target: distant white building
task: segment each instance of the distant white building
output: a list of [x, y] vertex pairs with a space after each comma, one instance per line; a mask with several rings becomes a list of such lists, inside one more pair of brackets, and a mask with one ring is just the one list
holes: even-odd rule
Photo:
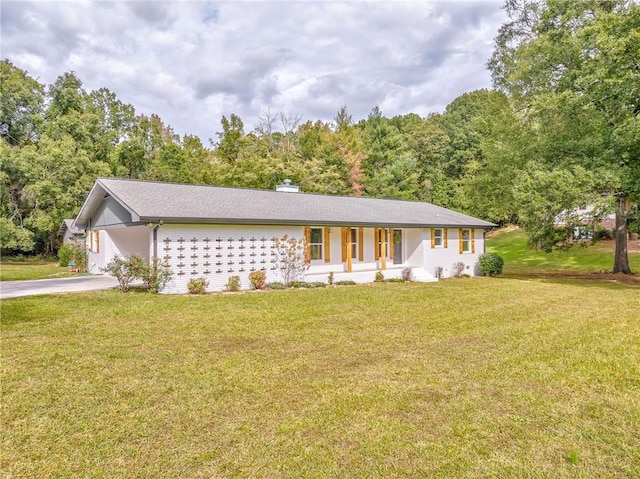
[[64, 219], [62, 222], [58, 232], [58, 236], [61, 236], [63, 244], [74, 243], [82, 243], [84, 240], [84, 236], [85, 232], [84, 229], [78, 228], [73, 224], [74, 220], [72, 219]]
[[436, 281], [441, 271], [442, 277], [451, 276], [458, 267], [471, 276], [477, 273], [478, 257], [485, 251], [484, 232], [495, 224], [424, 202], [321, 195], [295, 192], [296, 187], [287, 182], [285, 192], [100, 178], [96, 181], [75, 220], [75, 227], [86, 229], [89, 272], [98, 273], [115, 254], [128, 255], [136, 253], [148, 260], [154, 257], [166, 260], [174, 272], [163, 293], [185, 293], [189, 279], [203, 277], [209, 280], [209, 291], [222, 291], [230, 276], [238, 275], [245, 289], [249, 287], [248, 275], [254, 270], [266, 270], [268, 282], [280, 280], [273, 239], [285, 236], [306, 239], [306, 253], [310, 266], [304, 279], [308, 281], [326, 281], [332, 272], [335, 281], [373, 282], [376, 271], [382, 271], [386, 278], [401, 277], [403, 269], [410, 268], [415, 281]]

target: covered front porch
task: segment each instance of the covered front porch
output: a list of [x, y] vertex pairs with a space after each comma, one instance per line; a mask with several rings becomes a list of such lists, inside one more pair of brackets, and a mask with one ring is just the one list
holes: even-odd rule
[[317, 281], [328, 282], [330, 275], [333, 274], [333, 281], [351, 280], [359, 283], [375, 281], [376, 273], [381, 272], [385, 279], [402, 278], [403, 270], [410, 268], [413, 279], [417, 281], [433, 281], [435, 277], [423, 268], [423, 250], [424, 230], [416, 228], [338, 227], [306, 227], [304, 233], [307, 246], [307, 256], [310, 266], [304, 277], [305, 281]]

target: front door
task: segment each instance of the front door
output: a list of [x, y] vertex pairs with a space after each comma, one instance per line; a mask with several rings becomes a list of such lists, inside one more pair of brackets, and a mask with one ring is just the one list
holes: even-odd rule
[[402, 230], [398, 229], [394, 229], [393, 232], [393, 264], [403, 264], [403, 257], [402, 234]]

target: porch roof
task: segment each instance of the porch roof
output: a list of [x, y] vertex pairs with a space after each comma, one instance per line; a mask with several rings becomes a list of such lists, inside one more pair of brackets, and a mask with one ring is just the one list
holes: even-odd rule
[[133, 222], [194, 223], [344, 226], [429, 227], [461, 227], [492, 228], [495, 224], [425, 202], [299, 193], [289, 193], [260, 190], [118, 179], [98, 178], [73, 224], [81, 229], [88, 227], [91, 217], [105, 198], [110, 196], [130, 212]]

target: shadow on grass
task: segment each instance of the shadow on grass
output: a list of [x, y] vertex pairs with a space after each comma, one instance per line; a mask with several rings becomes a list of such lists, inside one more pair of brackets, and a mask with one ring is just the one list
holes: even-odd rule
[[625, 289], [640, 289], [640, 274], [615, 274], [607, 272], [589, 272], [579, 273], [568, 271], [528, 271], [530, 272], [507, 273], [500, 276], [505, 279], [526, 280], [531, 280], [546, 283], [559, 284], [563, 284], [575, 286], [604, 288]]

